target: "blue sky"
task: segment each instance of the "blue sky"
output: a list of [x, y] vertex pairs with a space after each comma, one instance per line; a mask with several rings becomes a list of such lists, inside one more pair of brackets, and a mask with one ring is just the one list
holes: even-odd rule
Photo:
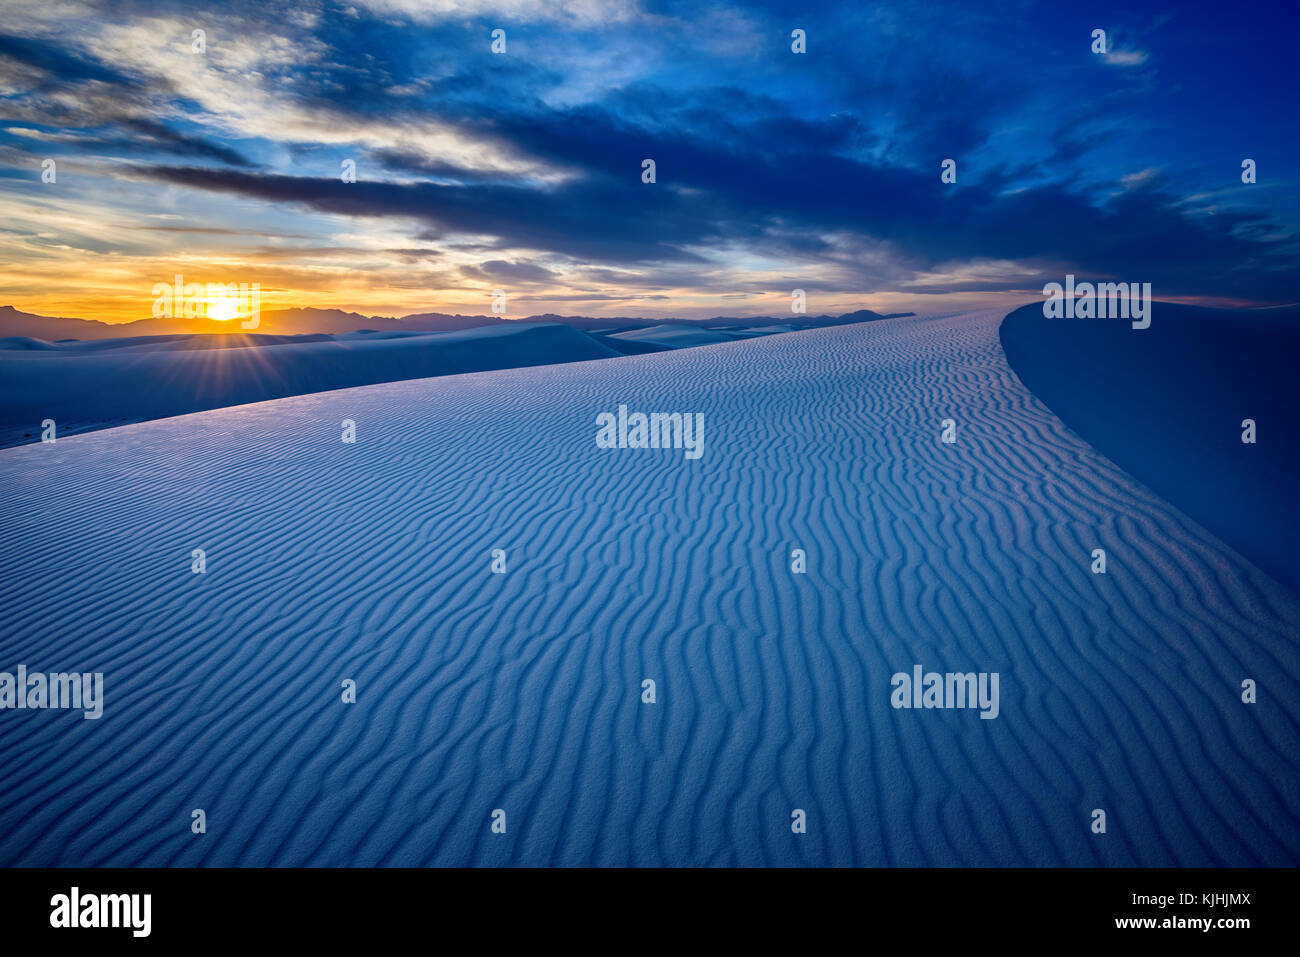
[[[1156, 298], [1269, 303], [1297, 301], [1296, 24], [1295, 6], [906, 3], [824, 5], [417, 0], [252, 4], [7, 2], [0, 38], [0, 194], [8, 211], [0, 229], [0, 302], [37, 312], [117, 319], [147, 316], [152, 285], [181, 271], [187, 280], [260, 282], [265, 305], [331, 305], [369, 313], [488, 312], [492, 289], [506, 289], [510, 312], [697, 317], [788, 312], [792, 288], [807, 289], [809, 313], [945, 309], [1026, 302], [1063, 275], [1151, 282]], [[1256, 160], [1258, 182], [1240, 182], [1244, 158]], [[1108, 53], [1092, 53], [1092, 30], [1106, 30]], [[956, 160], [957, 183], [941, 183], [941, 162]], [[807, 53], [791, 52], [793, 29], [807, 31]], [[657, 183], [641, 182], [643, 159], [655, 159]], [[41, 182], [44, 159], [56, 160], [57, 182]], [[505, 30], [506, 53], [491, 52], [492, 30]], [[342, 161], [355, 161], [357, 182], [341, 182]], [[204, 30], [204, 52], [192, 50], [193, 30]]]

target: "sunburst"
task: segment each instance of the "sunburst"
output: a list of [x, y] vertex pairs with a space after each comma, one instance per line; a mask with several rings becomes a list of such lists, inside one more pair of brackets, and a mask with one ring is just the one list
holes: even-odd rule
[[207, 299], [206, 315], [208, 319], [219, 321], [230, 321], [240, 316], [240, 306], [238, 300], [234, 298], [221, 296]]

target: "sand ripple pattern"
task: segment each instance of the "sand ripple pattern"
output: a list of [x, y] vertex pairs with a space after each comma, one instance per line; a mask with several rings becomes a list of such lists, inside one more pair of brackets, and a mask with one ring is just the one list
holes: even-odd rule
[[[1300, 862], [1300, 601], [1072, 435], [1012, 374], [997, 342], [999, 314], [981, 313], [830, 328], [664, 354], [384, 384], [178, 417], [0, 452], [0, 670], [104, 671], [107, 704], [99, 722], [58, 711], [0, 711], [0, 865], [1294, 865]], [[594, 416], [617, 407], [706, 413], [706, 455], [693, 463], [676, 451], [598, 450]], [[891, 709], [890, 676], [917, 663], [938, 671], [999, 671], [1002, 715]], [[1109, 574], [1089, 573], [1092, 548], [1108, 550]], [[491, 549], [508, 551], [509, 573], [490, 575]], [[1091, 809], [1107, 810], [1108, 834], [1089, 833]], [[1259, 703], [1240, 703], [1242, 678], [1259, 682]], [[808, 574], [789, 572], [791, 549], [807, 550]], [[956, 445], [938, 441], [942, 418], [958, 421]], [[339, 442], [341, 419], [357, 421], [358, 444]], [[358, 681], [358, 704], [340, 703], [342, 679]], [[208, 834], [190, 833], [191, 809], [206, 810]], [[492, 809], [507, 810], [507, 834], [490, 833]], [[658, 704], [640, 703], [644, 677], [657, 681]], [[207, 551], [207, 575], [191, 574], [188, 555]], [[807, 811], [808, 834], [790, 832], [793, 808]]]

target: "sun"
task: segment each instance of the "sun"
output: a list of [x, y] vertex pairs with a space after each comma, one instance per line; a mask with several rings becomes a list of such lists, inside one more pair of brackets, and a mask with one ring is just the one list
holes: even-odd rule
[[238, 301], [234, 298], [221, 296], [207, 299], [207, 306], [206, 315], [208, 319], [220, 321], [230, 321], [238, 317], [240, 312]]

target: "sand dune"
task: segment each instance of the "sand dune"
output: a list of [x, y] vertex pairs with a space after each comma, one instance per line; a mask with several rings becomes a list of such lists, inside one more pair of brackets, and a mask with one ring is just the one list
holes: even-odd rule
[[581, 331], [563, 325], [533, 324], [477, 328], [452, 332], [376, 331], [288, 336], [250, 334], [150, 336], [52, 343], [18, 337], [0, 340], [0, 447], [40, 440], [42, 421], [53, 418], [61, 435], [271, 399], [373, 383], [618, 356], [622, 353]]
[[650, 343], [675, 348], [728, 342], [738, 337], [719, 331], [705, 328], [670, 324], [661, 324], [640, 329], [612, 334], [610, 338]]
[[[1300, 469], [1300, 425], [1293, 412], [1300, 355], [1300, 308], [1219, 310], [1155, 302], [1150, 328], [1135, 333], [1127, 322], [1102, 320], [1044, 321], [1041, 306], [1028, 306], [1011, 313], [999, 328], [1003, 347], [1018, 376], [1073, 430], [1161, 496], [1190, 515], [1293, 590], [1300, 590], [1300, 568], [1295, 553], [1300, 534], [1300, 502], [1295, 495]], [[1257, 425], [1256, 443], [1242, 443], [1242, 422], [1248, 418]]]
[[[105, 672], [103, 719], [45, 710], [0, 713], [0, 864], [182, 865], [723, 864], [1300, 864], [1300, 600], [1083, 443], [1019, 383], [998, 346], [998, 313], [955, 317], [878, 321], [660, 354], [367, 386], [135, 425], [0, 452], [0, 667]], [[706, 453], [695, 462], [672, 450], [596, 449], [594, 417], [623, 403], [634, 409], [703, 411], [708, 424]], [[1001, 673], [1001, 715], [891, 709], [890, 676], [918, 663], [932, 670]], [[1108, 550], [1108, 574], [1089, 573], [1094, 547]], [[1259, 681], [1259, 703], [1240, 702], [1242, 678]], [[789, 572], [791, 549], [807, 550], [808, 574]], [[206, 810], [208, 834], [190, 833], [191, 809]], [[339, 442], [341, 419], [357, 421], [357, 444]], [[340, 703], [342, 679], [358, 681], [357, 704]], [[1107, 834], [1089, 832], [1092, 809], [1107, 810]], [[193, 548], [207, 549], [207, 574], [190, 573]], [[939, 442], [942, 419], [957, 420], [957, 443]], [[494, 548], [507, 551], [507, 574], [489, 573]], [[657, 681], [657, 704], [640, 702], [642, 679]], [[794, 808], [807, 811], [807, 834], [790, 832]], [[488, 829], [495, 808], [507, 811], [507, 834]]]

